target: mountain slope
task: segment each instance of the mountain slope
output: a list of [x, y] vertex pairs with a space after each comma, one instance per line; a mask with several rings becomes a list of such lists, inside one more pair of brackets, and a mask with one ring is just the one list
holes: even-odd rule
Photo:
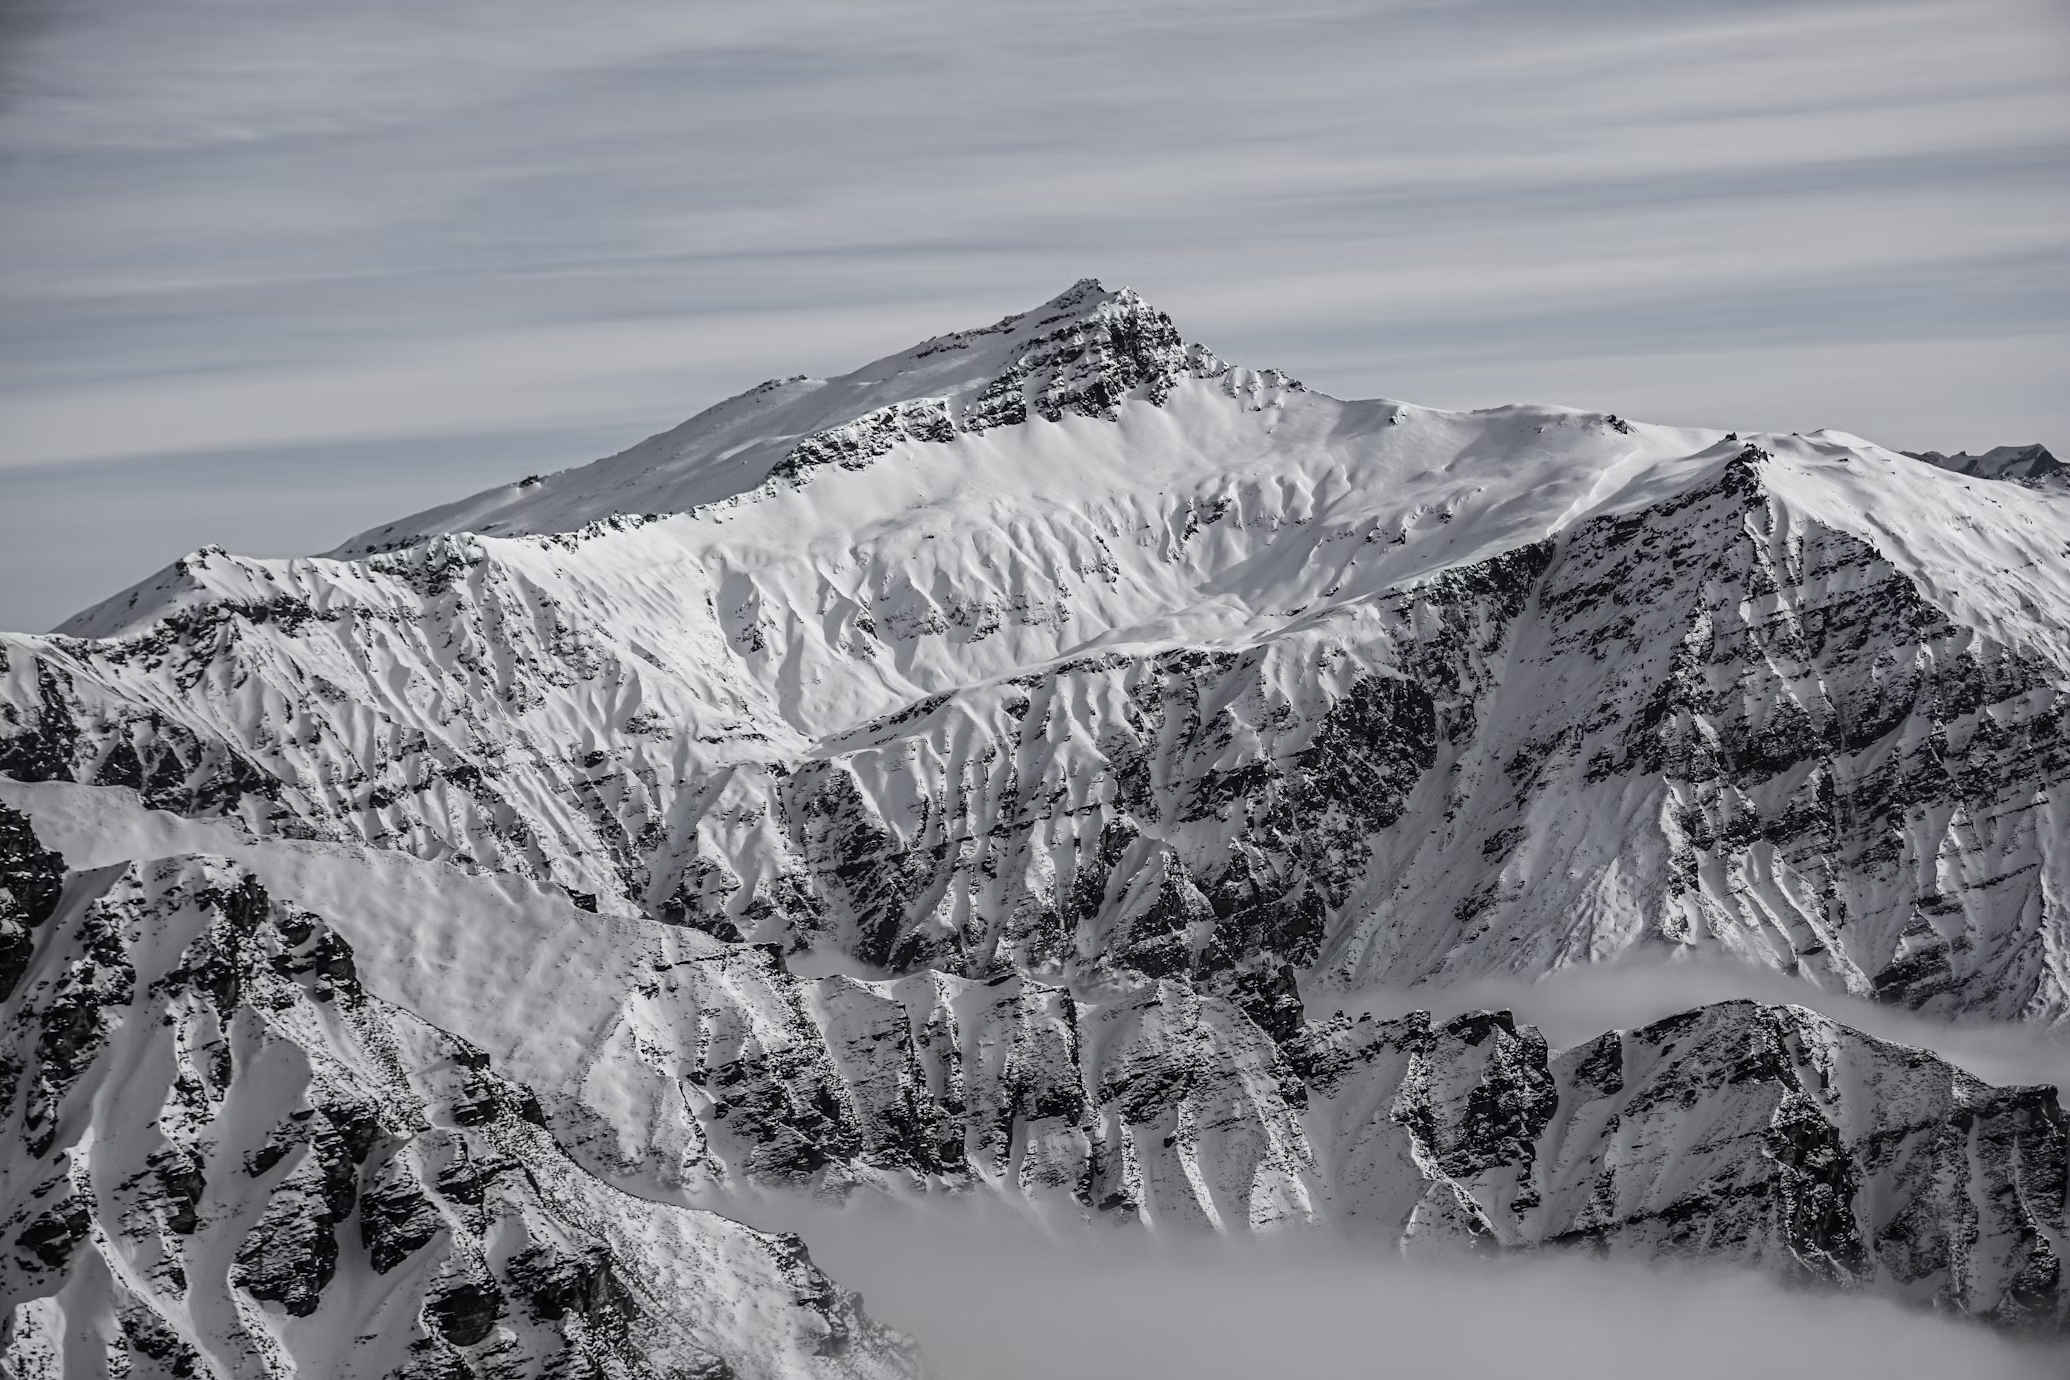
[[[601, 517], [579, 531], [509, 538], [450, 533], [359, 560], [250, 560], [207, 550], [45, 637], [0, 642], [0, 771], [137, 787], [150, 803], [296, 837], [355, 839], [553, 880], [599, 904], [895, 967], [1059, 975], [1111, 963], [1208, 979], [1270, 1024], [1295, 969], [1358, 982], [1551, 969], [1647, 947], [1705, 950], [1933, 1009], [2052, 1020], [2066, 1011], [2064, 783], [2070, 776], [2070, 577], [2059, 496], [1963, 481], [1842, 434], [1741, 439], [1543, 408], [1460, 414], [1331, 399], [1215, 362], [1132, 296], [1079, 288], [1003, 330], [932, 343], [811, 393], [817, 422], [869, 404], [860, 426], [941, 400], [944, 427], [915, 435], [903, 423], [845, 450], [779, 430], [746, 469], [790, 467], [742, 493], [671, 518]], [[672, 432], [672, 460], [613, 461], [663, 497], [742, 479], [734, 410]], [[561, 488], [498, 513], [510, 527], [603, 511], [622, 496], [596, 472], [570, 471]]]
[[796, 1241], [763, 1235], [711, 1214], [633, 1199], [583, 1174], [554, 1147], [533, 1094], [494, 1075], [482, 1051], [364, 992], [348, 945], [314, 914], [274, 903], [249, 874], [219, 861], [177, 857], [76, 876], [7, 1012], [6, 1115], [16, 1152], [0, 1169], [8, 1252], [0, 1289], [12, 1306], [0, 1336], [10, 1375], [97, 1374], [121, 1355], [172, 1375], [903, 1375], [910, 1358], [809, 1265]]
[[348, 556], [401, 546], [433, 534], [458, 531], [507, 534], [569, 531], [618, 514], [680, 512], [749, 491], [773, 475], [794, 478], [825, 465], [855, 468], [909, 440], [941, 441], [1026, 422], [1031, 414], [1054, 421], [1070, 415], [1111, 418], [1130, 394], [1161, 403], [1179, 379], [1227, 376], [1230, 371], [1202, 348], [1183, 343], [1170, 319], [1127, 289], [1111, 293], [1087, 278], [1036, 309], [1007, 316], [991, 326], [940, 336], [831, 380], [794, 377], [767, 381], [613, 457], [576, 469], [521, 480], [370, 531], [343, 544], [337, 554]]
[[[547, 1358], [621, 1359], [719, 1355], [739, 1373], [873, 1373], [899, 1354], [784, 1245], [678, 1203], [745, 1186], [994, 1194], [1170, 1231], [1337, 1231], [1385, 1252], [1469, 1246], [1705, 1259], [1914, 1301], [2028, 1330], [2061, 1328], [2070, 1299], [2060, 1274], [2070, 1127], [2052, 1088], [1996, 1089], [1927, 1055], [1867, 1038], [1801, 1008], [1729, 1001], [1557, 1051], [1503, 1013], [1316, 1020], [1275, 1042], [1231, 1005], [1170, 978], [1075, 992], [1018, 978], [799, 979], [774, 952], [628, 918], [544, 959], [560, 938], [507, 912], [458, 912], [437, 930], [347, 902], [332, 916], [273, 898], [253, 873], [223, 861], [173, 859], [76, 875], [8, 1027], [13, 1049], [38, 1053], [19, 1103], [34, 1187], [10, 1184], [17, 1262], [17, 1355], [113, 1313], [134, 1346], [165, 1333], [236, 1374], [302, 1369], [350, 1323], [369, 1374], [458, 1352], [484, 1373], [524, 1374]], [[741, 1321], [771, 1294], [799, 1301], [788, 1333]], [[434, 1031], [370, 989], [442, 1014], [452, 1033]], [[410, 1305], [368, 1318], [391, 1275]]]
[[[747, 1188], [982, 1192], [1165, 1230], [1343, 1229], [1386, 1250], [1440, 1243], [1710, 1258], [2050, 1331], [2065, 1322], [2065, 1120], [2053, 1088], [2003, 1088], [1792, 1006], [1728, 1001], [1558, 1052], [1504, 1014], [1355, 1022], [1326, 1013], [1369, 989], [1705, 957], [1944, 1017], [2054, 1025], [2070, 1007], [2070, 498], [2043, 486], [1985, 483], [1836, 432], [1744, 436], [1542, 406], [1459, 413], [1332, 397], [1220, 360], [1134, 294], [1085, 281], [1036, 310], [917, 346], [839, 378], [765, 384], [619, 456], [399, 520], [320, 558], [251, 559], [209, 547], [43, 636], [0, 636], [0, 1048], [19, 1147], [0, 1164], [9, 1365], [68, 1377], [134, 1362], [230, 1373], [900, 1374], [912, 1360], [786, 1242], [700, 1208]], [[448, 1185], [458, 1162], [505, 1168]]]

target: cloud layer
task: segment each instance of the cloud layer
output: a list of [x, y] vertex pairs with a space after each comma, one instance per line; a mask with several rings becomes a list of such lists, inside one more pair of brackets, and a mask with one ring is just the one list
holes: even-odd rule
[[[15, 0], [0, 12], [0, 165], [8, 170], [8, 250], [0, 275], [0, 503], [22, 502], [20, 468], [144, 458], [232, 473], [216, 526], [168, 520], [149, 561], [245, 530], [242, 495], [274, 482], [305, 489], [341, 445], [388, 457], [359, 488], [371, 515], [405, 510], [501, 476], [500, 457], [581, 435], [566, 463], [609, 451], [772, 373], [836, 371], [920, 337], [1035, 303], [1084, 273], [1136, 284], [1230, 358], [1283, 365], [1326, 391], [1456, 405], [1565, 400], [1666, 420], [1794, 429], [1828, 424], [1915, 449], [2070, 440], [2062, 370], [2070, 307], [2070, 17], [2054, 0], [1909, 0], [1895, 4], [1379, 3], [956, 6], [934, 0], [767, 4], [263, 4], [253, 0]], [[145, 571], [143, 549], [88, 588], [27, 584], [14, 564], [0, 623], [43, 623]], [[268, 527], [276, 550], [327, 545], [357, 522], [318, 510]]]
[[1652, 1380], [1883, 1380], [1887, 1376], [1962, 1375], [1984, 1380], [2037, 1380], [2063, 1372], [2064, 1348], [2011, 1342], [1985, 1329], [1863, 1297], [1790, 1291], [1746, 1273], [1609, 1263], [1574, 1254], [1508, 1260], [1423, 1258], [1406, 1265], [1386, 1245], [1299, 1234], [1253, 1243], [1196, 1238], [1154, 1241], [1124, 1229], [1044, 1222], [981, 1202], [888, 1205], [860, 1199], [844, 1209], [768, 1197], [719, 1205], [756, 1224], [801, 1231], [817, 1262], [863, 1295], [870, 1314], [914, 1336], [942, 1380], [1127, 1380], [1158, 1375], [1214, 1380], [1296, 1375], [1317, 1380]]

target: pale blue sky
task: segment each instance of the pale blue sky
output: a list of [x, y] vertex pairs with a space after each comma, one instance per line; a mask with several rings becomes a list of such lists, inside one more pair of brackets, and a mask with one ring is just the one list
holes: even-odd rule
[[1228, 358], [1283, 367], [1326, 391], [1462, 407], [1522, 400], [1578, 403], [1651, 419], [1787, 430], [1833, 425], [1913, 450], [2070, 439], [2070, 7], [2056, 0], [1852, 4], [1589, 0], [1566, 3], [989, 3], [317, 4], [226, 0], [0, 0], [0, 598], [0, 626], [43, 627], [206, 541], [257, 551], [319, 550], [374, 522], [518, 473], [606, 454], [771, 374], [835, 372], [929, 335], [1033, 304], [1085, 274], [1135, 285]]

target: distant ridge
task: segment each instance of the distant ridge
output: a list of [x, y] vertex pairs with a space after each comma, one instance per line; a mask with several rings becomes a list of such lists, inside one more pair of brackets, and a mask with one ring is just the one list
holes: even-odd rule
[[2057, 460], [2045, 446], [2035, 443], [2022, 446], [2000, 446], [1976, 455], [1961, 451], [1952, 455], [1933, 451], [1905, 452], [1910, 456], [1950, 471], [1972, 477], [2011, 481], [2034, 487], [2070, 488], [2070, 468]]

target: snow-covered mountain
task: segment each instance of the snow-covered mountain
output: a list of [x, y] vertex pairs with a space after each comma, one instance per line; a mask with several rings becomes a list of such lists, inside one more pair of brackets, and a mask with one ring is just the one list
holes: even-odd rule
[[[2070, 495], [1955, 473], [1841, 433], [1736, 435], [1541, 406], [1463, 413], [1324, 397], [1282, 374], [1226, 365], [1135, 294], [1083, 281], [1035, 311], [919, 345], [840, 378], [766, 383], [620, 455], [396, 521], [319, 558], [252, 559], [207, 548], [43, 636], [0, 636], [0, 799], [15, 810], [0, 955], [14, 1067], [35, 1068], [49, 1029], [84, 1030], [62, 1087], [8, 1091], [29, 1154], [7, 1170], [6, 1222], [29, 1224], [60, 1181], [74, 1185], [40, 1268], [8, 1276], [14, 1364], [119, 1343], [135, 1312], [226, 1374], [309, 1369], [320, 1337], [364, 1336], [370, 1374], [408, 1355], [527, 1375], [556, 1355], [708, 1356], [742, 1374], [897, 1368], [903, 1353], [786, 1245], [694, 1207], [739, 1184], [966, 1188], [1167, 1227], [1345, 1226], [1394, 1246], [1431, 1240], [1707, 1254], [2021, 1324], [2062, 1325], [2066, 1128], [2054, 1089], [2005, 1089], [1794, 1007], [1730, 1002], [1558, 1052], [1504, 1015], [1352, 1023], [1330, 1014], [1366, 988], [1710, 956], [1938, 1016], [2054, 1025], [2070, 1006]], [[291, 1263], [298, 1315], [243, 1257], [254, 1223], [316, 1201], [296, 1177], [324, 1179], [333, 1264]], [[207, 1169], [189, 1209], [207, 1240], [167, 1242], [147, 1157], [230, 1165], [287, 1118], [307, 1133], [250, 1184]], [[546, 1240], [582, 1259], [605, 1319], [538, 1314], [518, 1244]], [[603, 1287], [676, 1250], [727, 1261], [729, 1286], [655, 1296]], [[454, 1155], [545, 1165], [483, 1207], [443, 1190]], [[383, 1107], [377, 1149], [340, 1156], [319, 1133], [339, 1098]], [[392, 1283], [374, 1255], [390, 1181], [425, 1233]], [[269, 1049], [163, 1103], [212, 1041]], [[235, 949], [250, 978], [199, 979], [193, 947]], [[456, 1280], [486, 1299], [456, 1337], [441, 1299]], [[349, 954], [350, 987], [325, 997], [320, 950]], [[62, 1284], [91, 1253], [103, 1284]]]
[[[553, 1142], [534, 1094], [497, 1076], [480, 1049], [367, 993], [357, 981], [351, 946], [318, 916], [272, 899], [247, 870], [186, 856], [105, 868], [71, 878], [9, 1006], [8, 1049], [34, 1054], [7, 1067], [11, 1153], [0, 1172], [14, 1252], [0, 1264], [0, 1285], [15, 1302], [5, 1351], [13, 1374], [81, 1374], [126, 1353], [129, 1374], [232, 1374], [769, 1376], [906, 1374], [909, 1354], [811, 1266], [796, 1240], [767, 1236], [715, 1215], [634, 1198], [583, 1174]], [[0, 819], [19, 841], [20, 818]]]
[[1956, 473], [1987, 479], [2008, 480], [2031, 486], [2070, 490], [2070, 471], [2043, 446], [2037, 443], [2023, 446], [2000, 446], [1975, 455], [1964, 452], [1951, 454], [1929, 451], [1907, 453], [1916, 458]]

